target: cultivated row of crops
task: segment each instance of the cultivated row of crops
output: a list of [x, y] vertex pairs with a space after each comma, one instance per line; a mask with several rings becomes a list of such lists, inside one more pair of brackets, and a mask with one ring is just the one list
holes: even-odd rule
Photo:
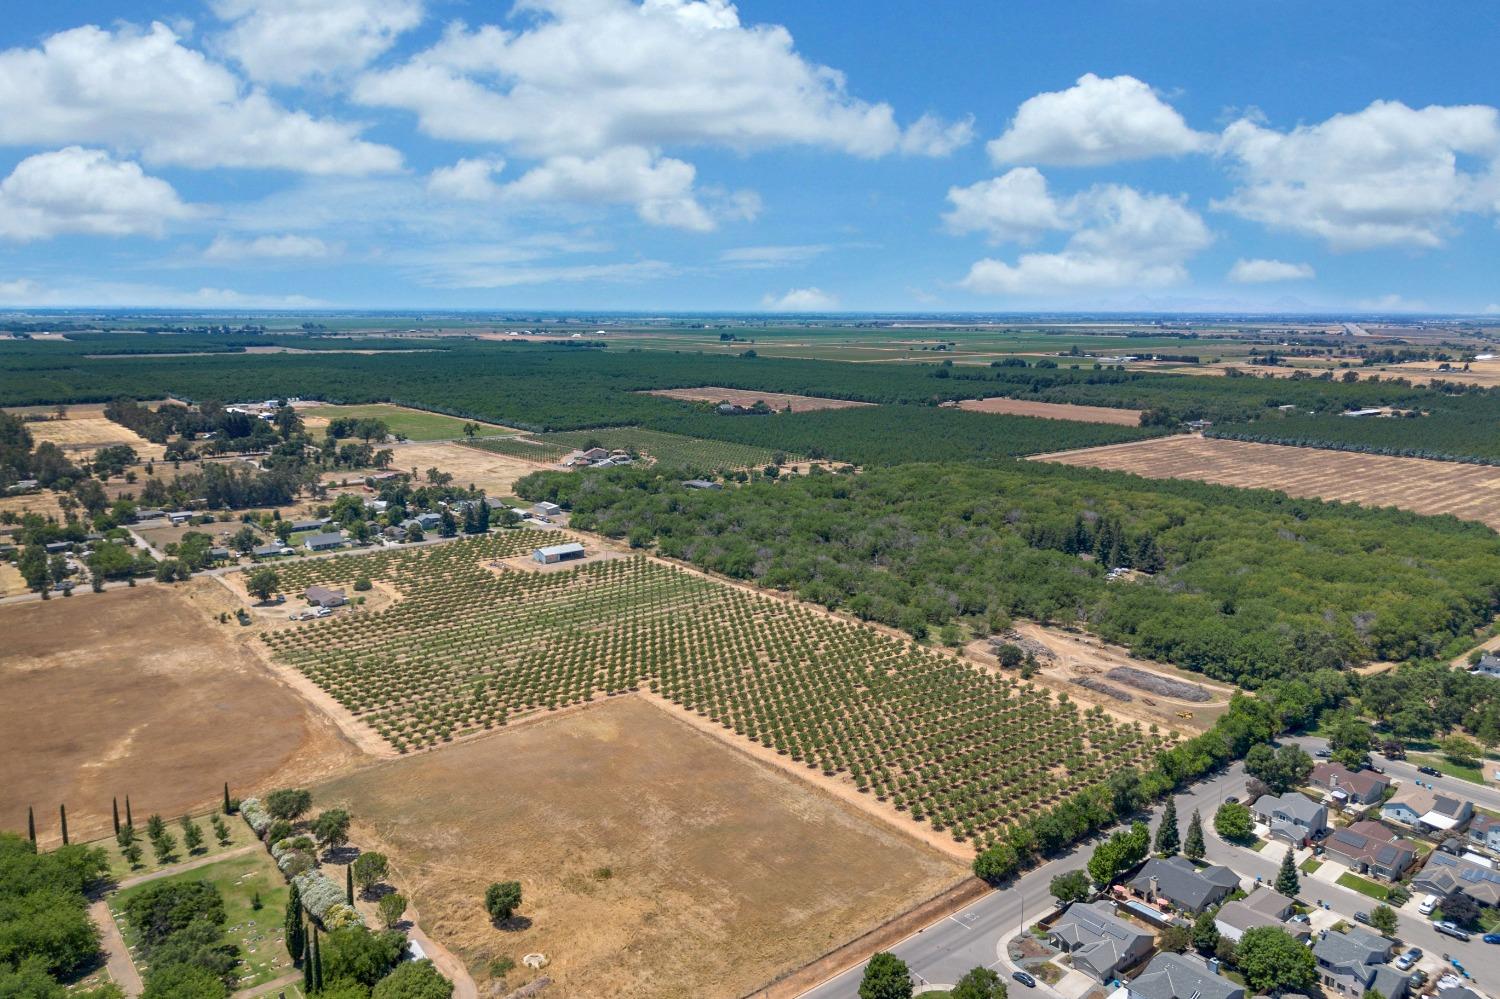
[[518, 437], [486, 437], [463, 442], [478, 449], [540, 463], [554, 463], [560, 461], [574, 447], [560, 443], [542, 443], [533, 439]]
[[537, 542], [536, 532], [513, 532], [434, 548], [302, 564], [309, 581], [346, 581], [355, 573], [383, 579], [405, 595], [399, 604], [266, 634], [266, 640], [281, 659], [302, 671], [402, 751], [430, 746], [533, 711], [577, 704], [614, 693], [645, 688], [830, 777], [837, 776], [960, 839], [984, 843], [1013, 821], [1148, 759], [1167, 743], [1165, 737], [1114, 723], [1099, 709], [1084, 710], [1041, 689], [856, 624], [832, 619], [795, 603], [771, 599], [639, 557], [599, 562], [560, 572], [490, 571], [483, 563]]

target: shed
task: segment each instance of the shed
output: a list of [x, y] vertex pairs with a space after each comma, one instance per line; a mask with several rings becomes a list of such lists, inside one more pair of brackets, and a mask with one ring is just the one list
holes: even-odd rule
[[535, 504], [531, 508], [533, 512], [539, 515], [548, 517], [555, 516], [561, 513], [562, 509], [559, 505], [549, 502], [543, 501]]
[[533, 560], [540, 564], [552, 564], [564, 561], [580, 559], [586, 555], [583, 545], [576, 543], [569, 543], [560, 545], [538, 548], [533, 553]]

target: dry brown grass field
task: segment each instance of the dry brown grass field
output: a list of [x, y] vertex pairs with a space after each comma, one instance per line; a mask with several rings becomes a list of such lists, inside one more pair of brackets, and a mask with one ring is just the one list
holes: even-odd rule
[[[164, 452], [164, 447], [150, 442], [127, 428], [104, 417], [104, 405], [77, 405], [66, 407], [65, 419], [48, 419], [25, 424], [36, 442], [51, 441], [76, 460], [105, 446], [116, 444], [128, 444], [144, 459], [159, 459]], [[7, 411], [25, 414], [29, 413], [51, 415], [53, 410], [47, 407], [27, 407]]]
[[419, 476], [424, 476], [427, 468], [436, 467], [453, 475], [455, 485], [464, 486], [475, 485], [492, 497], [511, 495], [516, 480], [543, 468], [553, 468], [557, 466], [533, 463], [520, 458], [489, 452], [455, 443], [437, 442], [400, 444], [390, 447], [396, 453], [391, 468], [404, 471], [417, 468]]
[[724, 402], [747, 407], [760, 400], [779, 412], [789, 406], [794, 413], [830, 409], [852, 408], [873, 405], [864, 402], [780, 393], [768, 393], [709, 386], [695, 388], [654, 390], [644, 393], [652, 395], [686, 401], [719, 403]]
[[[535, 975], [519, 966], [522, 954], [544, 952], [556, 993], [568, 996], [694, 997], [743, 995], [964, 878], [963, 866], [799, 782], [785, 777], [632, 695], [475, 740], [369, 768], [313, 789], [319, 806], [347, 804], [355, 818], [355, 843], [387, 851], [428, 932], [464, 958], [484, 991], [493, 960], [509, 956], [518, 966], [504, 980], [511, 989]], [[495, 928], [482, 908], [483, 889], [491, 881], [515, 879], [523, 884], [525, 928]]]
[[237, 796], [276, 782], [322, 777], [356, 761], [357, 754], [326, 719], [275, 678], [244, 645], [250, 637], [236, 624], [218, 624], [215, 615], [236, 605], [217, 582], [205, 579], [173, 589], [148, 583], [136, 588], [0, 607], [0, 731], [7, 733], [5, 754], [0, 755], [0, 828], [24, 828], [27, 806], [35, 806], [42, 838], [56, 837], [58, 804], [68, 806], [70, 833], [79, 839], [110, 832], [111, 797], [128, 795], [138, 818], [156, 811], [169, 818], [217, 802], [225, 780]]
[[1294, 496], [1353, 502], [1371, 506], [1393, 506], [1423, 514], [1450, 514], [1500, 528], [1500, 467], [1186, 436], [1173, 437], [1038, 456], [1037, 460], [1123, 471], [1149, 477], [1187, 479], [1239, 487], [1276, 489]]
[[978, 412], [1026, 416], [1049, 419], [1131, 426], [1139, 426], [1141, 411], [1137, 410], [1067, 404], [1061, 404], [1006, 398], [992, 398], [980, 400], [963, 400], [957, 405], [960, 409]]

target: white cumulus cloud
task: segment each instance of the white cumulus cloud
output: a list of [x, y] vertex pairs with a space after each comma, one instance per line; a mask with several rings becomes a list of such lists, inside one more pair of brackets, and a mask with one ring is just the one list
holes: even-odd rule
[[272, 84], [294, 85], [315, 77], [331, 77], [361, 69], [389, 49], [400, 35], [418, 25], [424, 16], [421, 0], [212, 0], [211, 10], [230, 25], [216, 40], [219, 47], [240, 64], [252, 79]]
[[[1281, 132], [1246, 118], [1230, 124], [1219, 141], [1219, 153], [1233, 165], [1240, 187], [1214, 206], [1273, 228], [1321, 238], [1334, 250], [1357, 250], [1384, 246], [1437, 247], [1443, 244], [1461, 212], [1496, 212], [1493, 189], [1486, 200], [1486, 186], [1494, 184], [1495, 164], [1500, 154], [1500, 112], [1489, 106], [1431, 106], [1416, 110], [1399, 102], [1378, 101], [1363, 110]], [[1478, 157], [1490, 163], [1490, 174], [1464, 169], [1463, 157]]]
[[1062, 208], [1051, 197], [1044, 174], [1032, 167], [1019, 167], [1000, 176], [965, 187], [951, 187], [947, 197], [954, 207], [943, 216], [946, 227], [953, 233], [984, 232], [994, 241], [1029, 242], [1046, 231], [1068, 228]]
[[168, 222], [191, 217], [193, 211], [167, 182], [147, 175], [137, 163], [114, 160], [108, 152], [74, 146], [25, 158], [0, 184], [0, 237], [21, 241], [43, 239], [66, 233], [118, 236], [138, 235], [161, 236]]
[[204, 258], [214, 261], [266, 260], [304, 261], [329, 258], [336, 255], [336, 249], [317, 237], [294, 234], [260, 236], [245, 240], [223, 235], [218, 236], [204, 252]]
[[791, 289], [783, 294], [768, 293], [762, 300], [763, 306], [773, 311], [802, 312], [813, 312], [830, 311], [838, 308], [839, 300], [837, 296], [815, 287]]
[[395, 149], [361, 140], [358, 126], [288, 109], [257, 89], [248, 90], [228, 69], [180, 43], [175, 31], [158, 22], [145, 31], [128, 25], [112, 31], [90, 25], [50, 35], [38, 47], [0, 50], [0, 145], [93, 144], [140, 156], [149, 163], [194, 167], [274, 168], [317, 174], [364, 174], [398, 169], [402, 158]]
[[1127, 74], [1106, 79], [1090, 73], [1080, 77], [1074, 86], [1065, 90], [1038, 94], [1022, 103], [1006, 132], [986, 145], [990, 157], [996, 164], [1095, 165], [1204, 151], [1211, 146], [1212, 138], [1191, 129], [1180, 115], [1147, 84]]
[[1243, 284], [1277, 282], [1293, 280], [1307, 280], [1315, 277], [1314, 267], [1306, 263], [1294, 263], [1271, 259], [1242, 259], [1236, 261], [1229, 271], [1228, 277], [1230, 281]]

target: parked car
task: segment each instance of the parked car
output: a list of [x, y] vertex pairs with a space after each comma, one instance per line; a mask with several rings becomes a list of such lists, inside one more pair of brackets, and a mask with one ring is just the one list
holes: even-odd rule
[[1299, 913], [1290, 917], [1288, 922], [1296, 923], [1305, 925], [1310, 924], [1310, 915], [1303, 913]]
[[1036, 985], [1036, 979], [1027, 972], [1017, 970], [1012, 974], [1012, 978], [1017, 982], [1029, 988], [1034, 988]]
[[1453, 922], [1448, 920], [1443, 920], [1433, 924], [1435, 930], [1439, 933], [1453, 937], [1462, 941], [1467, 941], [1471, 939], [1471, 935], [1466, 931]]
[[1411, 948], [1395, 960], [1395, 966], [1400, 970], [1405, 971], [1411, 969], [1423, 955], [1423, 952], [1417, 948]]
[[1441, 771], [1430, 766], [1423, 765], [1417, 767], [1417, 772], [1429, 776], [1436, 777], [1441, 776]]
[[1429, 915], [1434, 911], [1440, 900], [1437, 896], [1430, 894], [1424, 897], [1420, 903], [1418, 909], [1419, 913], [1424, 916]]
[[1486, 933], [1483, 937], [1483, 942], [1490, 944], [1500, 944], [1500, 933]]
[[1230, 795], [1224, 799], [1226, 803], [1231, 804], [1236, 804], [1240, 802], [1238, 796]]
[[1370, 925], [1371, 921], [1369, 913], [1364, 911], [1357, 911], [1354, 915], [1355, 921], [1366, 925]]
[[1327, 759], [1331, 757], [1331, 752], [1328, 748], [1317, 749], [1314, 755], [1319, 758]]
[[1428, 979], [1428, 974], [1424, 971], [1418, 970], [1409, 975], [1409, 981], [1413, 989], [1418, 989], [1422, 987]]

